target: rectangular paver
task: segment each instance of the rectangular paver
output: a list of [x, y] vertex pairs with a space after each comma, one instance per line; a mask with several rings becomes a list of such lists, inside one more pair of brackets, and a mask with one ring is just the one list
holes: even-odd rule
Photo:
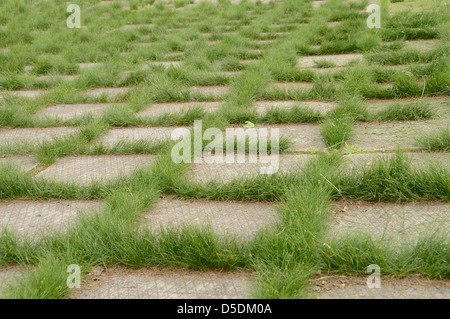
[[73, 134], [79, 130], [78, 128], [70, 127], [54, 127], [50, 128], [25, 128], [3, 129], [0, 128], [0, 146], [11, 144], [26, 143], [36, 143], [44, 141], [51, 141], [52, 138], [69, 136]]
[[333, 102], [323, 101], [301, 101], [285, 100], [280, 101], [256, 101], [252, 104], [256, 107], [256, 109], [259, 114], [263, 114], [271, 108], [284, 110], [291, 109], [295, 106], [306, 107], [319, 112], [324, 115], [325, 114], [337, 106], [337, 103]]
[[150, 105], [149, 107], [143, 110], [138, 113], [139, 116], [158, 117], [165, 114], [171, 114], [186, 111], [193, 108], [198, 107], [202, 108], [207, 112], [213, 112], [219, 109], [223, 102], [217, 101], [210, 101], [206, 102], [179, 102], [159, 103]]
[[261, 174], [261, 168], [265, 168], [278, 163], [279, 173], [294, 170], [300, 170], [306, 163], [306, 162], [315, 157], [312, 155], [300, 155], [279, 155], [278, 161], [274, 156], [272, 159], [259, 157], [257, 163], [250, 163], [247, 158], [245, 163], [225, 163], [226, 158], [224, 157], [222, 163], [215, 163], [207, 162], [209, 156], [204, 156], [202, 163], [193, 163], [188, 170], [188, 176], [191, 180], [199, 182], [208, 182], [212, 181], [223, 182], [228, 182], [238, 178], [254, 178], [260, 176], [268, 176]]
[[447, 236], [450, 228], [450, 204], [446, 203], [432, 202], [404, 203], [400, 204], [394, 203], [369, 203], [365, 202], [359, 203], [341, 202], [336, 205], [333, 224], [331, 232], [331, 236], [352, 235], [360, 233], [368, 234], [374, 239], [389, 239], [390, 246], [396, 246], [406, 242], [414, 243], [418, 238], [436, 233]]
[[320, 61], [326, 61], [334, 63], [335, 66], [347, 66], [352, 60], [362, 61], [364, 55], [354, 53], [356, 54], [347, 54], [325, 55], [305, 56], [298, 58], [298, 63], [299, 67], [304, 68], [313, 68], [317, 66], [315, 62]]
[[116, 128], [112, 129], [104, 136], [98, 141], [106, 146], [113, 146], [119, 143], [144, 141], [150, 143], [154, 143], [163, 141], [171, 139], [171, 134], [178, 127], [139, 127], [135, 128]]
[[248, 203], [228, 201], [186, 200], [170, 198], [160, 200], [155, 207], [143, 215], [141, 224], [146, 225], [154, 230], [159, 230], [160, 227], [177, 227], [183, 225], [207, 226], [207, 224], [211, 225], [214, 232], [221, 234], [230, 234], [246, 238], [253, 236], [262, 228], [275, 222], [277, 218], [275, 209], [271, 204], [263, 203]]
[[354, 277], [346, 276], [331, 276], [319, 277], [312, 280], [312, 290], [317, 292], [317, 298], [324, 299], [450, 299], [450, 280], [434, 280], [418, 277], [411, 277], [399, 279], [386, 277], [382, 275], [380, 279], [380, 288], [369, 288], [367, 284], [367, 276]]
[[98, 182], [107, 181], [118, 177], [121, 175], [130, 175], [133, 171], [143, 167], [151, 165], [155, 159], [155, 155], [115, 155], [113, 156], [105, 155], [103, 156], [69, 156], [61, 158], [56, 162], [38, 174], [37, 177], [63, 182], [74, 183], [83, 185], [87, 185], [93, 182]]
[[213, 272], [177, 271], [153, 269], [147, 269], [129, 270], [122, 268], [109, 268], [79, 291], [74, 293], [72, 298], [77, 299], [224, 299], [247, 298], [251, 297], [249, 293], [252, 282], [252, 276], [244, 272]]
[[60, 104], [49, 107], [36, 114], [37, 118], [56, 118], [62, 120], [68, 120], [90, 114], [94, 117], [98, 117], [102, 115], [104, 111], [108, 109], [113, 106], [117, 106], [117, 104], [105, 103], [94, 103], [90, 104]]
[[438, 120], [416, 121], [371, 123], [359, 123], [355, 124], [354, 136], [348, 143], [349, 145], [364, 149], [368, 151], [374, 151], [395, 150], [398, 146], [402, 149], [418, 149], [416, 138], [420, 136], [421, 133], [429, 133], [448, 125], [448, 119], [440, 119]]
[[17, 167], [18, 167], [24, 171], [27, 172], [33, 169], [39, 165], [39, 161], [33, 157], [31, 156], [25, 156], [18, 155], [14, 156], [11, 156], [0, 158], [0, 168], [2, 165], [11, 164]]
[[41, 201], [19, 200], [7, 200], [5, 201], [0, 201], [0, 230], [4, 227], [28, 240], [36, 240], [44, 235], [56, 232], [60, 233], [66, 231], [70, 225], [73, 225], [77, 217], [81, 213], [91, 213], [95, 211], [99, 211], [104, 207], [103, 203], [99, 201], [59, 200]]

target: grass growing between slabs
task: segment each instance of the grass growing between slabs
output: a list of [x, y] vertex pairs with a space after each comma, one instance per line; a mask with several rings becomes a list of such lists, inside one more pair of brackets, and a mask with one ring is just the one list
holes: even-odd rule
[[[448, 238], [431, 235], [414, 243], [405, 243], [400, 253], [392, 248], [389, 241], [373, 241], [367, 234], [341, 238], [327, 238], [331, 201], [339, 199], [396, 202], [435, 200], [448, 202], [450, 194], [449, 169], [441, 163], [428, 163], [415, 168], [407, 155], [400, 152], [391, 157], [381, 158], [371, 165], [349, 171], [339, 150], [353, 135], [355, 123], [373, 121], [417, 121], [437, 118], [438, 110], [424, 101], [392, 104], [381, 110], [372, 111], [363, 99], [372, 98], [425, 97], [448, 94], [448, 56], [445, 52], [448, 39], [448, 26], [441, 7], [419, 13], [388, 13], [384, 22], [385, 28], [371, 30], [365, 27], [365, 16], [358, 13], [367, 4], [332, 1], [315, 10], [309, 1], [287, 1], [265, 5], [246, 2], [238, 6], [221, 2], [217, 5], [202, 4], [175, 11], [163, 4], [154, 4], [149, 1], [132, 1], [129, 10], [123, 10], [121, 5], [90, 7], [82, 13], [89, 29], [71, 30], [61, 29], [57, 11], [64, 8], [52, 1], [36, 4], [42, 14], [37, 20], [24, 1], [7, 2], [0, 18], [7, 26], [0, 48], [8, 45], [9, 51], [0, 51], [0, 90], [48, 88], [47, 95], [34, 99], [5, 96], [0, 102], [0, 127], [31, 127], [80, 126], [81, 130], [73, 135], [37, 144], [12, 145], [0, 151], [9, 154], [33, 154], [46, 166], [63, 156], [101, 154], [158, 154], [154, 166], [137, 170], [129, 177], [122, 177], [107, 183], [95, 183], [86, 187], [37, 179], [10, 165], [0, 167], [0, 199], [100, 199], [106, 202], [106, 209], [82, 217], [64, 234], [51, 234], [35, 242], [27, 241], [9, 230], [0, 234], [0, 265], [20, 264], [27, 267], [27, 272], [7, 289], [6, 298], [62, 298], [71, 294], [66, 285], [68, 264], [79, 264], [84, 275], [96, 265], [139, 267], [154, 266], [187, 269], [224, 271], [242, 269], [254, 272], [256, 280], [252, 296], [263, 298], [310, 298], [308, 279], [319, 271], [348, 275], [363, 274], [367, 265], [377, 263], [385, 274], [398, 277], [420, 274], [432, 278], [449, 279], [448, 264], [441, 262], [449, 259]], [[316, 123], [321, 125], [321, 135], [328, 149], [316, 156], [301, 170], [251, 178], [238, 178], [230, 182], [213, 181], [206, 184], [190, 181], [185, 174], [189, 164], [174, 164], [169, 155], [174, 142], [122, 142], [109, 146], [95, 142], [112, 127], [191, 126], [198, 118], [203, 120], [202, 130], [240, 125], [250, 121], [256, 124]], [[160, 195], [174, 195], [188, 199], [204, 198], [214, 200], [261, 201], [276, 203], [279, 220], [250, 240], [216, 234], [210, 226], [158, 229], [140, 229], [137, 224], [141, 214], [152, 207]], [[51, 105], [69, 103], [108, 103], [114, 103], [100, 118], [80, 117], [68, 121], [36, 118], [36, 113]], [[219, 110], [211, 113], [198, 107], [156, 117], [142, 117], [137, 114], [151, 104], [161, 102], [188, 102], [197, 101], [224, 101]], [[349, 66], [335, 71], [333, 61], [319, 60], [314, 66], [334, 72], [324, 73], [298, 68], [297, 61], [300, 55], [355, 53], [363, 53], [365, 62], [352, 61]], [[430, 152], [449, 151], [448, 127], [418, 138], [418, 145]], [[254, 100], [272, 100], [297, 100], [299, 104], [290, 109], [271, 108], [260, 114], [252, 106]], [[310, 98], [337, 102], [338, 106], [325, 115], [303, 106], [301, 102]], [[134, 88], [115, 97], [86, 95], [87, 90], [105, 86]], [[225, 96], [192, 92], [190, 86], [225, 85], [231, 89]], [[430, 52], [406, 48], [408, 39], [440, 39]], [[274, 81], [310, 83], [312, 88], [286, 90], [270, 86]], [[42, 80], [41, 75], [77, 75], [73, 80]], [[153, 66], [148, 62], [181, 61], [178, 67]], [[290, 140], [281, 139], [278, 152], [289, 150]], [[120, 28], [132, 24], [153, 24], [134, 28]], [[287, 30], [291, 34], [260, 33]], [[174, 7], [183, 7], [188, 3], [179, 1]], [[338, 25], [328, 26], [329, 21], [341, 21]], [[242, 71], [230, 75], [222, 71]], [[88, 68], [83, 63], [98, 63]], [[207, 13], [207, 20], [197, 19]], [[209, 142], [203, 140], [202, 151]], [[389, 69], [402, 64], [402, 69]], [[248, 152], [248, 139], [243, 148]], [[250, 64], [244, 60], [257, 60]]]

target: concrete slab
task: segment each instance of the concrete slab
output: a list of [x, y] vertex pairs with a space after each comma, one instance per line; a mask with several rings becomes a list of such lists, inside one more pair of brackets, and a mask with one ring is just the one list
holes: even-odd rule
[[391, 247], [398, 246], [403, 243], [414, 243], [421, 237], [428, 236], [435, 233], [447, 236], [450, 228], [450, 204], [446, 203], [434, 202], [400, 203], [402, 204], [390, 203], [376, 203], [360, 202], [356, 203], [348, 202], [339, 202], [335, 204], [331, 231], [330, 236], [339, 236], [354, 235], [358, 233], [362, 233], [370, 235], [372, 239], [376, 240], [385, 239], [389, 241]]
[[23, 143], [32, 143], [36, 144], [40, 142], [47, 141], [51, 141], [52, 138], [69, 136], [75, 133], [80, 129], [73, 127], [53, 127], [51, 128], [26, 128], [0, 129], [0, 146]]
[[314, 291], [316, 291], [319, 299], [450, 299], [450, 281], [446, 280], [433, 280], [420, 277], [411, 277], [398, 279], [381, 276], [381, 287], [369, 289], [367, 285], [367, 276], [352, 277], [348, 276], [326, 276], [312, 279], [311, 281]]
[[119, 143], [130, 143], [140, 141], [145, 141], [151, 143], [155, 142], [159, 142], [171, 139], [171, 135], [174, 130], [181, 127], [139, 127], [135, 128], [115, 128], [111, 129], [108, 133], [99, 140], [99, 143], [111, 147]]
[[64, 233], [72, 225], [80, 214], [87, 214], [99, 211], [105, 206], [101, 201], [59, 200], [36, 201], [26, 200], [2, 200], [0, 203], [0, 230], [4, 227], [10, 231], [12, 231], [21, 237], [30, 241], [37, 240], [43, 236], [53, 233]]
[[[272, 158], [273, 162], [270, 162], [270, 158], [263, 158], [259, 157], [257, 163], [250, 163], [247, 157], [245, 163], [237, 163], [236, 159], [234, 164], [225, 162], [225, 154], [222, 163], [214, 162], [214, 159], [209, 155], [204, 155], [202, 163], [192, 163], [187, 172], [188, 178], [193, 181], [205, 183], [213, 181], [222, 182], [226, 183], [239, 178], [255, 178], [259, 176], [268, 176], [261, 174], [261, 168], [265, 168], [271, 165], [271, 163], [276, 166], [277, 160], [276, 158]], [[290, 171], [301, 170], [304, 165], [311, 159], [315, 157], [312, 155], [290, 155], [284, 154], [279, 156], [278, 161], [279, 169], [277, 174]]]
[[127, 176], [139, 168], [152, 165], [156, 157], [155, 155], [115, 155], [113, 156], [105, 155], [99, 156], [69, 156], [61, 158], [55, 163], [37, 175], [37, 177], [60, 182], [73, 183], [81, 185], [88, 185], [94, 182], [105, 182], [117, 178], [121, 175]]
[[248, 203], [227, 201], [185, 200], [173, 198], [165, 198], [157, 203], [156, 207], [142, 215], [141, 226], [151, 227], [156, 233], [160, 228], [173, 227], [179, 227], [183, 225], [188, 225], [203, 226], [210, 225], [214, 232], [223, 235], [230, 234], [247, 239], [252, 237], [261, 229], [274, 223], [277, 219], [277, 215], [273, 205], [266, 203]]
[[256, 101], [252, 104], [256, 107], [257, 112], [260, 114], [264, 114], [271, 108], [280, 109], [282, 110], [291, 109], [295, 106], [306, 107], [319, 112], [323, 115], [330, 111], [338, 105], [334, 102], [322, 101], [298, 101], [290, 100], [270, 101], [266, 101]]
[[208, 96], [212, 96], [216, 98], [221, 98], [225, 96], [229, 93], [230, 89], [228, 86], [193, 86], [189, 88], [191, 94], [200, 94]]
[[313, 88], [314, 84], [315, 83], [309, 82], [274, 82], [276, 83], [269, 84], [268, 89], [278, 89], [283, 90], [287, 92], [289, 91], [302, 90], [308, 90]]
[[29, 156], [10, 156], [6, 157], [0, 158], [0, 167], [3, 165], [10, 163], [18, 167], [24, 171], [27, 172], [33, 169], [39, 165], [39, 161], [33, 157]]
[[300, 68], [312, 68], [316, 67], [316, 61], [326, 61], [334, 63], [335, 66], [347, 66], [352, 60], [362, 61], [364, 55], [360, 54], [355, 53], [351, 54], [345, 54], [327, 55], [305, 56], [298, 58], [298, 64]]
[[0, 270], [0, 299], [2, 299], [4, 295], [5, 291], [9, 284], [12, 284], [16, 278], [18, 278], [21, 274], [21, 273], [18, 267], [14, 267], [8, 266], [10, 267], [1, 267]]
[[92, 103], [90, 104], [60, 104], [52, 106], [43, 110], [36, 114], [36, 118], [56, 118], [65, 121], [84, 116], [89, 114], [95, 117], [100, 117], [104, 111], [117, 104], [107, 103]]
[[348, 143], [349, 145], [354, 146], [359, 149], [361, 148], [367, 151], [376, 151], [395, 150], [398, 146], [402, 149], [420, 149], [416, 142], [415, 137], [418, 137], [422, 133], [431, 132], [441, 127], [448, 125], [448, 119], [440, 119], [438, 120], [416, 121], [369, 123], [359, 123], [355, 124], [354, 136]]
[[223, 299], [250, 298], [249, 290], [252, 283], [252, 277], [249, 273], [241, 272], [213, 272], [209, 271], [201, 272], [182, 270], [137, 269], [138, 270], [129, 270], [122, 268], [108, 268], [99, 276], [83, 285], [81, 291], [75, 292], [72, 296], [73, 299]]
[[101, 88], [91, 89], [85, 92], [86, 95], [92, 97], [100, 97], [103, 95], [114, 98], [120, 95], [124, 95], [125, 94], [133, 88], [130, 87], [119, 87], [115, 88]]
[[213, 112], [219, 109], [223, 102], [217, 101], [209, 101], [207, 102], [182, 102], [160, 103], [152, 104], [147, 108], [137, 113], [138, 116], [147, 117], [152, 117], [156, 118], [165, 114], [172, 114], [180, 112], [183, 112], [195, 107], [200, 107], [207, 112]]

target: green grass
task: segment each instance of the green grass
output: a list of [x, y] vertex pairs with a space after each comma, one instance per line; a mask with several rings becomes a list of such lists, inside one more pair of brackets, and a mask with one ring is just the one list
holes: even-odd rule
[[[397, 152], [367, 165], [350, 169], [340, 149], [353, 138], [354, 123], [365, 121], [417, 121], [438, 118], [440, 110], [424, 100], [391, 104], [379, 111], [372, 111], [364, 99], [418, 98], [449, 94], [448, 24], [443, 5], [435, 1], [429, 9], [418, 12], [383, 12], [383, 27], [378, 30], [366, 28], [366, 17], [356, 11], [366, 9], [367, 1], [345, 4], [341, 1], [330, 1], [319, 9], [313, 9], [310, 1], [287, 0], [267, 5], [246, 1], [239, 5], [231, 5], [225, 1], [189, 6], [191, 0], [175, 0], [173, 8], [152, 0], [130, 2], [130, 10], [123, 10], [121, 4], [90, 7], [90, 2], [82, 1], [82, 23], [87, 29], [67, 29], [57, 12], [64, 12], [65, 6], [52, 0], [31, 5], [25, 0], [3, 2], [0, 19], [4, 27], [0, 32], [0, 53], [0, 92], [24, 89], [46, 89], [48, 94], [37, 99], [19, 98], [6, 93], [0, 101], [0, 130], [10, 128], [72, 126], [80, 129], [76, 134], [35, 144], [17, 143], [1, 147], [0, 155], [28, 154], [37, 157], [42, 165], [28, 174], [10, 163], [0, 166], [0, 196], [2, 200], [92, 199], [103, 200], [106, 206], [103, 210], [81, 216], [64, 234], [51, 233], [40, 239], [28, 241], [10, 229], [0, 231], [0, 266], [17, 265], [25, 268], [24, 275], [7, 287], [5, 298], [65, 298], [70, 292], [66, 285], [68, 264], [80, 264], [84, 276], [96, 265], [139, 267], [228, 271], [242, 269], [253, 272], [256, 280], [251, 294], [258, 298], [313, 298], [308, 279], [319, 271], [349, 276], [363, 274], [367, 265], [377, 263], [385, 275], [400, 277], [420, 274], [430, 278], [449, 279], [449, 247], [447, 238], [431, 234], [415, 243], [404, 243], [399, 253], [389, 241], [372, 240], [368, 233], [329, 239], [331, 201], [339, 199], [388, 202], [437, 201], [448, 202], [450, 198], [450, 173], [444, 162], [432, 161], [416, 166], [406, 153]], [[241, 126], [247, 121], [260, 124], [317, 123], [327, 150], [319, 151], [303, 168], [273, 175], [203, 183], [190, 180], [187, 174], [188, 164], [173, 164], [170, 154], [174, 142], [141, 140], [108, 146], [96, 142], [113, 127], [192, 126], [193, 121], [202, 119], [204, 130], [215, 127], [223, 130], [233, 124]], [[278, 222], [261, 230], [252, 240], [217, 234], [210, 225], [136, 230], [142, 214], [153, 208], [161, 194], [187, 199], [197, 199], [269, 202], [276, 205]], [[35, 178], [33, 174], [65, 155], [154, 154], [158, 156], [153, 166], [134, 170], [133, 175], [87, 186]], [[298, 68], [298, 56], [351, 53], [364, 53], [364, 63], [352, 63], [349, 67], [325, 73]], [[36, 117], [37, 113], [50, 106], [68, 103], [113, 103], [101, 117], [81, 116], [67, 121]], [[139, 116], [139, 112], [155, 103], [217, 101], [223, 102], [219, 110], [210, 113], [198, 106], [157, 116]], [[428, 152], [449, 152], [449, 128], [440, 129], [418, 137], [417, 144]], [[191, 92], [190, 86], [228, 85], [230, 93], [223, 97]], [[86, 90], [99, 87], [128, 87], [133, 89], [116, 97], [86, 95]], [[324, 115], [303, 105], [305, 100], [325, 100], [338, 103], [337, 107]], [[440, 39], [432, 51], [405, 48], [405, 39]], [[285, 90], [269, 88], [273, 81], [311, 83], [312, 89]], [[289, 109], [270, 107], [270, 100], [293, 100], [299, 102]], [[149, 65], [149, 61], [182, 61], [180, 66], [167, 68]], [[257, 100], [269, 100], [265, 111], [259, 114], [252, 104]], [[74, 75], [74, 80], [57, 79], [43, 80], [42, 75]], [[289, 151], [290, 139], [281, 138], [277, 151]], [[319, 60], [315, 65], [320, 68], [333, 68], [335, 63]], [[124, 29], [123, 24], [151, 24], [155, 25]], [[80, 63], [99, 63], [92, 68], [80, 68]], [[328, 21], [340, 21], [340, 25], [328, 26]], [[250, 151], [247, 139], [243, 150]], [[251, 65], [242, 61], [256, 59]], [[289, 32], [280, 36], [273, 32]], [[203, 140], [202, 150], [209, 143]], [[222, 71], [241, 71], [232, 74]]]

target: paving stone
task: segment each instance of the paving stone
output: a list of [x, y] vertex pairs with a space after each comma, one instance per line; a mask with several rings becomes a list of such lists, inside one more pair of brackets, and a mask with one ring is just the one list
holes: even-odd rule
[[192, 95], [193, 94], [198, 94], [209, 95], [213, 96], [217, 98], [223, 97], [229, 93], [230, 89], [228, 86], [193, 86], [189, 88]]
[[55, 137], [63, 137], [72, 135], [80, 129], [73, 127], [53, 127], [51, 128], [26, 128], [0, 129], [0, 146], [4, 146], [13, 144], [24, 143], [36, 143], [44, 141], [51, 141]]
[[139, 141], [156, 142], [160, 142], [166, 140], [171, 139], [171, 134], [178, 127], [139, 127], [137, 128], [116, 128], [109, 130], [108, 134], [101, 138], [99, 142], [106, 146], [113, 146], [121, 142], [135, 142]]
[[283, 100], [278, 101], [256, 101], [252, 104], [256, 107], [256, 109], [259, 114], [263, 114], [271, 108], [280, 109], [290, 109], [296, 106], [302, 107], [306, 107], [319, 112], [323, 115], [325, 114], [337, 106], [336, 102], [320, 101], [305, 101]]
[[5, 95], [11, 94], [11, 95], [19, 97], [29, 98], [31, 99], [40, 97], [46, 94], [48, 92], [45, 90], [18, 90], [16, 91], [0, 91], [0, 100]]
[[116, 97], [116, 96], [125, 94], [133, 88], [130, 87], [119, 87], [115, 88], [99, 88], [87, 90], [85, 94], [88, 96], [93, 97], [101, 97], [102, 95], [106, 95], [109, 97]]
[[117, 178], [121, 175], [130, 175], [133, 171], [143, 167], [152, 165], [155, 159], [154, 155], [104, 155], [100, 156], [69, 156], [61, 158], [55, 163], [38, 174], [37, 177], [62, 182], [74, 183], [82, 185], [87, 185], [95, 181], [102, 182]]
[[12, 284], [16, 278], [18, 278], [21, 274], [20, 270], [16, 267], [0, 267], [0, 299], [2, 299], [5, 290], [8, 286], [8, 284]]
[[150, 65], [155, 66], [162, 66], [165, 68], [173, 67], [177, 67], [181, 66], [183, 62], [181, 61], [152, 61], [147, 63]]
[[4, 200], [0, 202], [0, 230], [4, 227], [13, 232], [28, 240], [36, 240], [45, 235], [57, 232], [64, 233], [70, 226], [74, 224], [79, 215], [85, 213], [92, 213], [95, 211], [99, 211], [105, 206], [101, 201], [59, 200], [38, 201], [24, 200]]
[[[381, 284], [380, 288], [368, 288], [367, 283], [367, 276], [354, 277], [346, 276], [342, 276], [324, 277], [313, 279], [314, 290], [318, 292], [318, 298], [323, 299], [450, 299], [450, 280], [433, 280], [420, 277], [411, 277], [399, 279], [390, 278], [381, 275]], [[383, 273], [383, 268], [380, 272]]]
[[316, 61], [328, 61], [333, 63], [337, 66], [347, 66], [351, 61], [356, 60], [362, 61], [364, 55], [355, 53], [353, 54], [345, 54], [327, 55], [305, 56], [299, 58], [298, 63], [299, 67], [304, 68], [312, 68], [316, 67]]
[[359, 123], [355, 124], [354, 136], [348, 143], [348, 145], [353, 146], [359, 149], [362, 148], [368, 151], [372, 151], [395, 150], [398, 146], [402, 149], [419, 149], [415, 139], [421, 133], [427, 133], [432, 132], [441, 127], [445, 127], [448, 123], [448, 119], [440, 119], [438, 120], [417, 121], [370, 123]]
[[178, 227], [184, 225], [204, 226], [208, 224], [212, 226], [213, 231], [219, 234], [230, 234], [245, 238], [249, 238], [256, 235], [259, 230], [276, 222], [277, 216], [275, 209], [272, 205], [265, 203], [247, 203], [227, 201], [185, 200], [170, 198], [160, 200], [155, 208], [145, 213], [142, 217], [142, 224], [157, 231], [161, 228], [172, 227]]
[[253, 178], [266, 175], [261, 174], [261, 168], [265, 168], [273, 164], [274, 167], [278, 162], [279, 168], [278, 173], [287, 172], [293, 170], [300, 170], [306, 163], [306, 162], [315, 156], [303, 154], [299, 155], [291, 155], [285, 154], [279, 155], [278, 160], [274, 157], [258, 157], [257, 163], [251, 163], [247, 157], [245, 163], [237, 163], [236, 157], [234, 163], [227, 163], [225, 159], [225, 153], [222, 163], [214, 162], [214, 159], [208, 154], [204, 154], [202, 163], [193, 163], [188, 170], [188, 178], [194, 181], [206, 183], [211, 181], [224, 182], [229, 182], [238, 178]]
[[99, 117], [108, 109], [113, 106], [117, 106], [117, 104], [105, 103], [93, 103], [91, 104], [60, 104], [52, 106], [43, 110], [36, 114], [36, 117], [41, 118], [57, 118], [64, 121], [90, 114], [94, 117]]
[[58, 80], [65, 81], [72, 81], [78, 78], [78, 76], [76, 75], [45, 75], [37, 77], [37, 80], [46, 81], [54, 81]]
[[313, 8], [319, 8], [323, 5], [329, 1], [327, 0], [324, 0], [320, 1], [313, 1], [312, 4]]
[[172, 114], [185, 111], [195, 107], [199, 107], [203, 108], [207, 112], [213, 112], [219, 109], [223, 102], [219, 101], [211, 101], [207, 102], [181, 102], [161, 103], [153, 104], [149, 107], [139, 112], [138, 115], [141, 116], [158, 117], [165, 114]]
[[28, 156], [10, 156], [8, 157], [0, 158], [0, 167], [3, 165], [10, 163], [18, 167], [24, 171], [27, 172], [33, 169], [39, 165], [39, 163], [34, 157]]
[[78, 64], [80, 69], [88, 69], [96, 67], [103, 65], [103, 63], [93, 62], [87, 62], [85, 63], [80, 63]]
[[385, 239], [389, 240], [390, 246], [398, 246], [403, 243], [414, 243], [421, 237], [435, 233], [448, 236], [450, 225], [450, 204], [446, 203], [434, 202], [400, 203], [402, 204], [390, 203], [376, 203], [360, 202], [356, 203], [346, 202], [340, 202], [336, 204], [330, 236], [345, 236], [346, 234], [353, 235], [360, 233], [369, 234], [373, 240]]
[[279, 89], [287, 91], [298, 90], [308, 90], [312, 88], [313, 88], [314, 84], [311, 82], [277, 82], [270, 84], [267, 89], [275, 88], [273, 89]]
[[95, 278], [96, 280], [83, 285], [80, 291], [74, 293], [72, 298], [77, 299], [221, 299], [250, 298], [250, 290], [253, 278], [249, 273], [243, 272], [214, 272], [208, 271], [200, 272], [181, 270], [177, 271], [171, 270], [147, 269], [128, 270], [123, 268], [108, 268], [99, 276]]
[[[267, 128], [268, 134], [269, 139], [271, 135], [271, 129], [275, 128], [279, 129], [279, 134], [280, 138], [283, 137], [288, 138], [292, 143], [288, 151], [306, 151], [312, 149], [321, 149], [327, 147], [324, 143], [320, 134], [320, 126], [315, 124], [298, 124], [294, 125], [286, 124], [282, 124], [280, 125], [256, 125], [255, 128], [258, 129], [263, 128]], [[243, 137], [241, 133], [239, 136]]]

